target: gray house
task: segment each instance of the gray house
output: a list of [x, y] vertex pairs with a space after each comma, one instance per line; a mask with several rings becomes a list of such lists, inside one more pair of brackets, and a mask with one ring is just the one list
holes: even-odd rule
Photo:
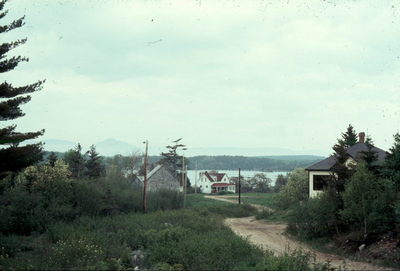
[[[334, 156], [331, 156], [304, 169], [308, 172], [309, 188], [309, 197], [314, 197], [323, 191], [323, 189], [326, 184], [334, 174], [332, 170], [333, 166], [336, 164], [336, 160]], [[348, 157], [345, 163], [346, 166], [356, 165], [362, 158], [364, 154], [363, 153], [368, 151], [368, 146], [365, 142], [365, 133], [361, 132], [359, 135], [359, 142], [346, 150], [347, 156]], [[372, 151], [376, 153], [378, 159], [377, 163], [384, 161], [387, 155], [387, 152], [379, 148], [372, 146]]]

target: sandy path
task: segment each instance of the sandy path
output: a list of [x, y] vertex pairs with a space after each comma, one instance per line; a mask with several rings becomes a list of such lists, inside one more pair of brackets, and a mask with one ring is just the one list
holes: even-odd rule
[[[323, 263], [329, 262], [332, 267], [348, 270], [391, 270], [393, 269], [381, 267], [367, 263], [359, 262], [347, 259], [341, 256], [319, 252], [314, 250], [302, 243], [289, 238], [285, 234], [286, 224], [270, 222], [262, 220], [257, 220], [253, 217], [235, 218], [229, 218], [225, 220], [225, 224], [233, 230], [236, 234], [245, 238], [250, 242], [267, 250], [273, 251], [276, 254], [282, 254], [286, 251], [290, 250], [301, 249], [307, 252], [311, 252], [316, 258], [316, 262]], [[237, 203], [237, 199], [232, 199], [219, 196], [204, 196], [208, 198], [228, 202]], [[260, 210], [268, 208], [267, 207], [255, 204], [250, 204], [252, 205]]]

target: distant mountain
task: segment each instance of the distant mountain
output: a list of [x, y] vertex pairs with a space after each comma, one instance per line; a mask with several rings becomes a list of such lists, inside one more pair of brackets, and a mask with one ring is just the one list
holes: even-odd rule
[[117, 154], [126, 155], [130, 155], [138, 152], [142, 152], [142, 150], [128, 143], [111, 138], [102, 141], [95, 144], [97, 152], [104, 156], [112, 156]]
[[[184, 155], [188, 157], [191, 156], [217, 156], [221, 155], [230, 156], [236, 156], [259, 157], [281, 160], [317, 160], [322, 157], [326, 157], [328, 154], [318, 150], [293, 150], [282, 148], [251, 148], [229, 147], [212, 147], [192, 148], [188, 145], [188, 150], [185, 151]], [[112, 156], [117, 154], [126, 155], [130, 155], [137, 152], [143, 153], [144, 147], [139, 148], [126, 142], [111, 138], [109, 138], [95, 144], [98, 152], [104, 156]], [[44, 148], [47, 151], [65, 152], [75, 147], [78, 142], [56, 139], [46, 139], [42, 140], [32, 140], [28, 143], [35, 143], [41, 141], [45, 143]], [[166, 151], [165, 147], [158, 146], [149, 144], [149, 155], [160, 155], [161, 152]], [[82, 144], [83, 149], [86, 151], [91, 146]]]
[[[136, 147], [126, 142], [118, 140], [111, 138], [109, 138], [94, 144], [98, 153], [103, 156], [113, 156], [117, 154], [126, 155], [130, 155], [136, 152], [140, 152], [139, 148]], [[53, 139], [45, 139], [43, 140], [32, 140], [25, 142], [28, 144], [40, 142], [44, 142], [44, 150], [50, 152], [65, 152], [71, 149], [75, 148], [78, 142], [69, 141], [65, 140]], [[88, 150], [90, 146], [88, 146], [81, 144], [84, 151]]]

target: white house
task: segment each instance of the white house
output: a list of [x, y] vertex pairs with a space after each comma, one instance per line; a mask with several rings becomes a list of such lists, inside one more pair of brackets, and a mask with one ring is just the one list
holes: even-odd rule
[[200, 173], [198, 183], [197, 185], [202, 193], [217, 193], [221, 191], [226, 191], [235, 193], [236, 192], [236, 188], [235, 184], [230, 183], [228, 176], [224, 173], [213, 172], [209, 172], [205, 171]]
[[[310, 166], [305, 169], [308, 173], [309, 187], [309, 197], [314, 197], [321, 193], [329, 180], [336, 177], [332, 170], [333, 167], [336, 163], [336, 159], [333, 155], [327, 158]], [[355, 165], [362, 157], [364, 152], [368, 151], [368, 146], [365, 142], [365, 133], [361, 132], [359, 135], [359, 142], [354, 145], [349, 147], [346, 151], [348, 157], [346, 163], [345, 161], [346, 166]], [[377, 157], [378, 163], [384, 161], [387, 155], [385, 151], [376, 147], [372, 146], [372, 151], [376, 153]]]

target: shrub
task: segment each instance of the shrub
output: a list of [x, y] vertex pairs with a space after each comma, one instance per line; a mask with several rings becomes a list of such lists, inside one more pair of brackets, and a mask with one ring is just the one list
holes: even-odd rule
[[229, 191], [221, 191], [217, 193], [219, 194], [217, 195], [228, 195], [235, 194], [233, 192]]
[[276, 195], [274, 204], [278, 209], [285, 210], [289, 208], [289, 207], [307, 199], [308, 197], [308, 177], [307, 172], [303, 169], [298, 168], [289, 174], [288, 181], [287, 185], [283, 186], [280, 192]]
[[381, 232], [389, 229], [393, 226], [395, 213], [394, 212], [394, 204], [396, 196], [393, 182], [389, 180], [379, 179], [371, 172], [367, 168], [365, 164], [362, 163], [357, 166], [355, 173], [345, 187], [345, 190], [343, 194], [343, 200], [344, 206], [340, 213], [341, 216], [345, 221], [347, 225], [354, 230], [359, 230], [363, 232], [365, 238], [370, 232]]
[[[68, 173], [63, 162], [57, 161], [55, 168], [45, 165], [28, 168], [26, 172], [20, 176], [14, 186], [8, 186], [0, 196], [0, 232], [8, 234], [14, 233], [21, 234], [28, 234], [33, 231], [44, 232], [50, 224], [60, 221], [69, 222], [80, 216], [88, 216], [107, 215], [142, 211], [142, 190], [133, 187], [129, 180], [122, 178], [112, 179], [108, 178], [67, 180]], [[181, 208], [183, 201], [182, 194], [175, 191], [165, 190], [149, 193], [148, 210], [151, 211]]]
[[56, 220], [60, 220], [69, 221], [75, 217], [75, 211], [72, 204], [73, 195], [70, 183], [63, 181], [55, 180], [47, 183], [46, 187], [40, 185], [35, 187], [34, 192], [29, 192], [24, 184], [19, 184], [5, 191], [0, 197], [0, 215], [2, 218], [0, 224], [0, 232], [7, 233], [28, 234], [32, 231], [36, 231], [43, 232], [48, 224]]
[[105, 256], [105, 251], [101, 247], [86, 239], [82, 237], [81, 238], [73, 239], [61, 240], [56, 243], [51, 252], [50, 261], [52, 268], [59, 269], [79, 269], [83, 270], [94, 269], [106, 269], [107, 267], [103, 260]]
[[256, 218], [258, 220], [262, 219], [266, 219], [270, 218], [273, 214], [273, 213], [274, 212], [269, 209], [263, 209], [261, 212], [257, 213]]
[[278, 256], [274, 256], [272, 253], [268, 253], [266, 257], [260, 262], [256, 265], [255, 270], [282, 270], [289, 271], [287, 270], [300, 271], [323, 270], [331, 270], [329, 264], [317, 264], [315, 261], [315, 256], [312, 255], [301, 250], [294, 250], [296, 251], [286, 252], [282, 255]]
[[148, 210], [151, 211], [161, 210], [176, 209], [181, 208], [183, 205], [183, 194], [177, 191], [170, 190], [164, 189], [166, 190], [160, 190], [152, 192], [147, 193], [148, 203]]
[[315, 198], [311, 198], [306, 201], [293, 206], [290, 210], [288, 220], [289, 220], [288, 231], [300, 237], [300, 238], [309, 239], [327, 236], [335, 230], [336, 222], [336, 210], [337, 206], [328, 193], [324, 193]]

